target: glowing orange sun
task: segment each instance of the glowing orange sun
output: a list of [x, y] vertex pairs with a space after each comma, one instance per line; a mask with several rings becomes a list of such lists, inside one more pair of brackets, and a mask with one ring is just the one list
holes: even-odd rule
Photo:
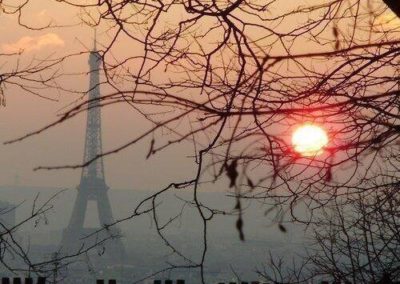
[[295, 150], [297, 152], [303, 156], [315, 156], [323, 153], [323, 149], [328, 143], [328, 137], [324, 129], [317, 125], [308, 123], [301, 126], [297, 128], [294, 132], [292, 136], [292, 143]]

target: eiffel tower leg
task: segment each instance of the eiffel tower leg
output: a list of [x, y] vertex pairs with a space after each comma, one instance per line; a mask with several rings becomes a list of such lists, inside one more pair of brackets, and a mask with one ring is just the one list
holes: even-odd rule
[[64, 251], [70, 253], [74, 253], [80, 248], [81, 244], [80, 238], [82, 237], [82, 230], [84, 223], [86, 208], [87, 210], [88, 197], [86, 193], [82, 191], [78, 191], [78, 193], [74, 205], [71, 218], [69, 224], [65, 230], [64, 230], [62, 239], [61, 248]]
[[[105, 225], [113, 224], [114, 221], [110, 204], [108, 196], [105, 191], [97, 194], [97, 201], [99, 217], [100, 224]], [[125, 255], [125, 251], [121, 240], [120, 231], [114, 226], [108, 228], [108, 235], [113, 239], [108, 241], [108, 245], [106, 245], [106, 249], [112, 250], [113, 257], [115, 260], [122, 259]]]
[[69, 227], [76, 228], [83, 228], [84, 224], [85, 215], [87, 208], [88, 201], [88, 197], [86, 193], [78, 190], [78, 193], [74, 206], [70, 222]]
[[114, 220], [112, 216], [112, 212], [109, 200], [107, 195], [105, 191], [104, 193], [98, 194], [97, 199], [98, 210], [99, 216], [99, 220], [102, 225], [105, 224], [110, 224], [114, 222]]

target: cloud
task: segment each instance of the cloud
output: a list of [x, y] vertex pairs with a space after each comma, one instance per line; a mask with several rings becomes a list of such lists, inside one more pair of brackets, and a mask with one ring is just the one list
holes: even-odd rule
[[64, 46], [64, 42], [57, 34], [53, 33], [48, 33], [37, 37], [33, 37], [27, 36], [21, 38], [17, 41], [13, 43], [7, 44], [2, 44], [2, 50], [7, 53], [14, 53], [23, 51], [27, 52], [32, 51], [39, 50], [45, 47], [52, 46]]

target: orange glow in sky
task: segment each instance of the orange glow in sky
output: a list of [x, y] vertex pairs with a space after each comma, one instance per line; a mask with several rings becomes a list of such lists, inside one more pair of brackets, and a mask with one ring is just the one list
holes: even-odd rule
[[295, 151], [304, 156], [315, 156], [323, 153], [323, 149], [328, 143], [328, 137], [324, 129], [317, 125], [308, 123], [298, 127], [294, 132], [292, 136], [292, 143]]

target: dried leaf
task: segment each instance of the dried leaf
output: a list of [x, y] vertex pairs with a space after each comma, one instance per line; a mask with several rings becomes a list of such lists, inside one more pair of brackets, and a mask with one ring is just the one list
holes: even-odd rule
[[272, 181], [275, 185], [276, 181], [276, 180], [278, 176], [280, 165], [280, 156], [278, 156], [280, 155], [276, 156], [275, 160], [275, 164], [273, 168], [274, 173], [273, 174]]
[[237, 201], [234, 209], [239, 210], [241, 209], [241, 205], [240, 200], [239, 198]]
[[236, 159], [234, 160], [233, 160], [231, 164], [227, 166], [226, 165], [226, 170], [228, 178], [230, 179], [230, 183], [229, 187], [231, 188], [235, 186], [236, 185], [236, 181], [239, 174], [238, 173], [237, 168], [237, 164], [238, 160]]
[[4, 106], [4, 107], [6, 106], [6, 102], [4, 92], [3, 94], [3, 90], [0, 86], [0, 106]]
[[332, 166], [330, 164], [327, 169], [327, 174], [326, 172], [325, 180], [328, 182], [332, 181], [332, 168], [331, 170]]
[[287, 231], [286, 227], [285, 227], [281, 224], [278, 225], [280, 231], [284, 233], [288, 232]]
[[335, 39], [335, 50], [339, 50], [340, 48], [339, 32], [338, 28], [336, 27], [338, 26], [334, 26], [332, 32], [333, 30], [333, 35]]
[[243, 241], [244, 241], [245, 237], [244, 239], [243, 226], [243, 221], [241, 217], [242, 216], [239, 216], [236, 223], [236, 227], [239, 233], [240, 240]]
[[340, 41], [338, 40], [336, 40], [335, 45], [335, 50], [339, 50], [340, 48]]
[[148, 159], [153, 153], [154, 155], [154, 149], [153, 151], [155, 141], [154, 138], [151, 140], [151, 142], [148, 154], [147, 153], [146, 159]]
[[333, 28], [333, 34], [335, 38], [338, 38], [339, 34], [338, 29], [335, 25]]
[[332, 170], [333, 166], [332, 166], [334, 162], [333, 163], [334, 158], [334, 154], [333, 152], [330, 158], [330, 160], [327, 167], [327, 171], [325, 176], [325, 180], [328, 182], [332, 181], [333, 177], [333, 173]]

